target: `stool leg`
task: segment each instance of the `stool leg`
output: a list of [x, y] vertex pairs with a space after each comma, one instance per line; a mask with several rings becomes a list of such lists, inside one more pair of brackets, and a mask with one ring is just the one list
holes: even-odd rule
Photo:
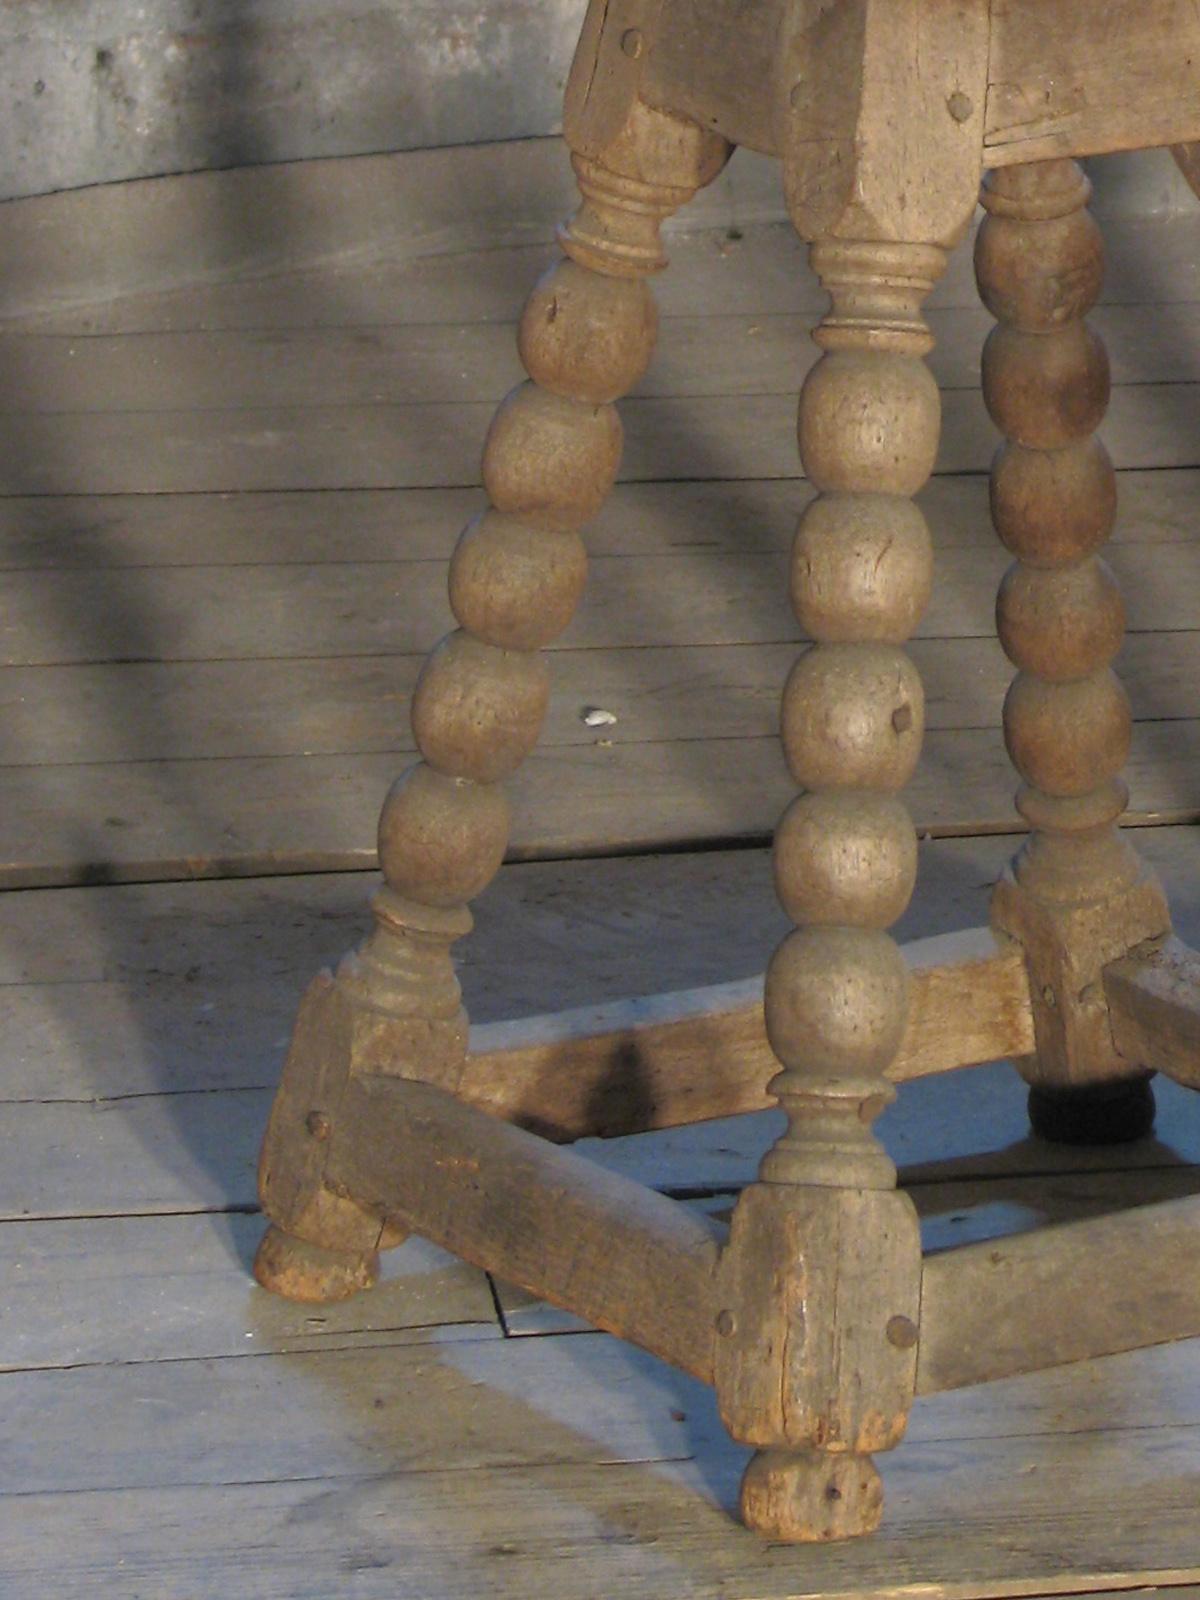
[[398, 780], [382, 806], [378, 850], [385, 883], [373, 900], [375, 927], [362, 949], [346, 958], [334, 980], [317, 980], [302, 1009], [264, 1146], [259, 1178], [263, 1208], [273, 1223], [255, 1265], [260, 1283], [296, 1298], [337, 1297], [371, 1281], [375, 1249], [403, 1236], [381, 1236], [379, 1221], [323, 1186], [323, 1162], [348, 1074], [383, 1071], [455, 1088], [466, 1056], [467, 1022], [451, 957], [451, 944], [472, 927], [468, 904], [497, 873], [508, 842], [508, 806], [502, 782], [534, 748], [548, 702], [548, 674], [541, 652], [569, 623], [584, 584], [586, 557], [579, 530], [599, 509], [616, 477], [623, 438], [614, 401], [641, 377], [653, 349], [658, 317], [645, 277], [663, 266], [660, 223], [720, 169], [729, 152], [723, 140], [677, 119], [637, 106], [602, 160], [575, 155], [583, 205], [560, 235], [564, 256], [533, 289], [521, 319], [518, 348], [531, 379], [504, 399], [483, 449], [483, 479], [491, 504], [462, 534], [452, 559], [448, 590], [459, 628], [440, 643], [425, 664], [412, 703], [412, 727], [422, 759]]
[[772, 1083], [789, 1123], [735, 1210], [723, 1284], [729, 1315], [718, 1327], [718, 1393], [731, 1434], [758, 1447], [742, 1483], [741, 1510], [748, 1524], [780, 1539], [825, 1540], [869, 1532], [880, 1520], [883, 1492], [870, 1453], [895, 1445], [903, 1434], [915, 1379], [921, 1253], [916, 1214], [870, 1124], [894, 1096], [885, 1074], [906, 1026], [908, 980], [905, 961], [886, 928], [904, 911], [914, 886], [917, 858], [914, 828], [898, 794], [914, 772], [923, 736], [923, 694], [918, 674], [902, 647], [929, 600], [932, 546], [922, 514], [912, 501], [933, 468], [940, 427], [940, 396], [922, 358], [933, 343], [920, 306], [945, 265], [938, 246], [834, 242], [815, 244], [811, 257], [833, 306], [813, 336], [825, 352], [803, 386], [798, 432], [806, 474], [820, 492], [800, 519], [790, 578], [797, 617], [816, 645], [799, 659], [783, 692], [782, 733], [789, 770], [804, 792], [785, 813], [776, 832], [774, 864], [778, 895], [796, 926], [767, 968], [766, 1030], [783, 1069]]
[[1124, 610], [1115, 576], [1096, 552], [1111, 532], [1116, 503], [1114, 468], [1095, 432], [1107, 408], [1110, 374], [1103, 344], [1083, 319], [1100, 292], [1103, 242], [1086, 208], [1090, 185], [1075, 162], [1059, 159], [990, 174], [982, 196], [988, 212], [977, 239], [976, 268], [981, 296], [1000, 324], [990, 334], [983, 357], [983, 392], [992, 418], [1007, 437], [993, 464], [990, 499], [997, 533], [1017, 559], [1003, 580], [997, 603], [998, 637], [1017, 671], [1004, 706], [1007, 751], [1024, 782], [1016, 801], [1033, 832], [995, 893], [992, 921], [1024, 944], [1030, 969], [1038, 1053], [1017, 1064], [1030, 1085], [1030, 1112], [1035, 1132], [1073, 1142], [1112, 1142], [1146, 1134], [1155, 1108], [1147, 1074], [1117, 1054], [1109, 1025], [1100, 971], [1134, 945], [1169, 930], [1163, 893], [1115, 825], [1128, 799], [1119, 775], [1130, 744], [1131, 715], [1126, 695], [1110, 667], [1123, 636]]

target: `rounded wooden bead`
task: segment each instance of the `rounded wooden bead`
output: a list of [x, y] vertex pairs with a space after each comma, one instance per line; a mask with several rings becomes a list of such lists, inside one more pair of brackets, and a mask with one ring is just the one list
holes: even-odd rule
[[548, 702], [548, 671], [539, 655], [497, 649], [459, 631], [445, 638], [428, 658], [417, 684], [412, 703], [412, 729], [422, 756], [443, 774], [492, 784], [513, 771], [535, 745]]
[[657, 315], [653, 295], [644, 279], [613, 277], [590, 271], [568, 259], [554, 265], [536, 285], [526, 304], [518, 334], [519, 354], [532, 380], [557, 394], [594, 404], [611, 403], [631, 388], [643, 375], [652, 356], [657, 330]]
[[520, 518], [489, 509], [469, 524], [458, 541], [450, 566], [449, 595], [452, 612], [463, 627], [490, 644], [518, 651], [534, 651], [556, 638], [569, 624], [585, 585], [587, 564], [585, 547], [577, 532], [536, 525]]
[[1016, 562], [1008, 571], [999, 590], [996, 613], [998, 637], [1007, 655], [1016, 666], [1041, 678], [1059, 682], [1085, 677], [1108, 665], [1121, 646], [1125, 617], [1122, 595], [1109, 566], [1094, 557], [1078, 565], [1047, 571]]
[[799, 658], [790, 675], [782, 699], [782, 739], [789, 768], [797, 784], [806, 789], [865, 788], [895, 791], [909, 782], [919, 756], [924, 717], [924, 698], [918, 673], [909, 658], [896, 647], [872, 644], [818, 645]]
[[1129, 752], [1132, 720], [1127, 696], [1112, 671], [1106, 670], [1070, 683], [1054, 683], [1020, 672], [1010, 687], [1004, 706], [1005, 743], [1013, 764], [1026, 781], [1047, 794], [1068, 797], [1085, 794], [1106, 783], [1121, 769]]
[[879, 1472], [868, 1455], [816, 1450], [771, 1449], [758, 1451], [748, 1462], [739, 1489], [739, 1511], [745, 1525], [770, 1540], [786, 1544], [842, 1540], [874, 1532], [882, 1520], [884, 1493]]
[[1082, 322], [1074, 322], [1051, 334], [1028, 333], [1008, 325], [999, 325], [990, 332], [983, 351], [983, 387], [986, 406], [996, 426], [1010, 438], [1043, 451], [1059, 448], [1096, 431], [1108, 405], [1110, 383], [1108, 357], [1102, 341]]
[[975, 250], [975, 264], [981, 299], [997, 320], [1033, 331], [1046, 331], [1084, 317], [1099, 298], [1104, 274], [1103, 243], [1097, 223], [1084, 208], [1054, 219], [1029, 221], [1003, 216], [986, 217], [978, 232]]
[[930, 598], [933, 570], [932, 544], [924, 517], [913, 501], [895, 495], [822, 495], [810, 503], [800, 519], [792, 549], [791, 598], [800, 625], [811, 638], [825, 642], [876, 641], [900, 644], [912, 634]]
[[419, 762], [394, 783], [384, 802], [379, 822], [378, 843], [381, 869], [391, 890], [423, 905], [439, 907], [459, 906], [475, 898], [494, 877], [503, 861], [509, 831], [509, 808], [503, 787], [446, 776]]
[[865, 792], [834, 791], [801, 795], [788, 809], [775, 832], [774, 871], [778, 899], [794, 922], [809, 925], [842, 925], [885, 929], [906, 909], [917, 877], [917, 846], [914, 828], [905, 807], [890, 795]]
[[495, 414], [484, 446], [483, 481], [491, 501], [500, 510], [567, 526], [582, 525], [598, 512], [616, 477], [621, 455], [622, 429], [615, 407], [582, 404], [560, 397], [530, 382], [513, 390]]
[[908, 971], [900, 950], [889, 936], [876, 930], [836, 928], [800, 928], [789, 935], [777, 949], [767, 969], [765, 989], [766, 1030], [773, 1050], [785, 1067], [821, 1071], [879, 1073], [894, 1059], [906, 1026]]
[[799, 444], [806, 473], [817, 488], [826, 491], [866, 491], [906, 496], [915, 495], [930, 475], [936, 458], [940, 425], [940, 400], [935, 380], [920, 359], [886, 352], [837, 350], [824, 355], [810, 371], [802, 390], [799, 412]]
[[1003, 544], [1015, 555], [1030, 565], [1051, 567], [1081, 560], [1105, 542], [1112, 531], [1117, 505], [1116, 478], [1111, 462], [1100, 440], [1092, 436], [1059, 450], [1041, 451], [1009, 442], [1002, 446], [993, 463], [990, 487], [992, 519]]
[[1064, 797], [1048, 795], [1026, 783], [1022, 785], [1015, 798], [1016, 809], [1038, 836], [1089, 833], [1116, 821], [1128, 807], [1129, 789], [1122, 779], [1114, 778], [1081, 796]]

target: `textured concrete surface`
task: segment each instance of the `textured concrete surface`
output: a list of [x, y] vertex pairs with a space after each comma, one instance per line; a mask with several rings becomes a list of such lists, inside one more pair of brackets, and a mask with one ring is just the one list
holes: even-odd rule
[[0, 20], [0, 199], [115, 180], [210, 168], [524, 137], [557, 131], [562, 88], [587, 0], [6, 0]]

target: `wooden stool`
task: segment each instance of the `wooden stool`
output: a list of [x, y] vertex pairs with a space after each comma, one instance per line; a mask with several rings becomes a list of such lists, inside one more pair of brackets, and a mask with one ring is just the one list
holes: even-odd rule
[[[1110, 388], [1105, 348], [1083, 319], [1101, 289], [1102, 249], [1077, 155], [1200, 139], [1200, 20], [1185, 0], [670, 0], [591, 0], [567, 95], [566, 131], [583, 200], [521, 318], [520, 355], [531, 378], [502, 403], [487, 438], [482, 473], [491, 505], [460, 537], [449, 575], [459, 628], [430, 655], [411, 706], [420, 762], [387, 795], [378, 832], [383, 877], [370, 938], [305, 995], [261, 1159], [261, 1200], [271, 1223], [255, 1267], [263, 1285], [299, 1299], [331, 1300], [373, 1283], [380, 1251], [415, 1232], [714, 1383], [729, 1433], [754, 1449], [740, 1492], [744, 1521], [777, 1540], [830, 1540], [875, 1528], [883, 1499], [872, 1455], [899, 1442], [914, 1395], [1200, 1332], [1199, 1198], [944, 1253], [923, 1262], [915, 1212], [871, 1126], [898, 1081], [1010, 1055], [1030, 1085], [1034, 1128], [1065, 1140], [1134, 1138], [1151, 1126], [1153, 1069], [1200, 1087], [1200, 959], [1173, 940], [1163, 891], [1118, 830], [1131, 711], [1110, 666], [1123, 636], [1123, 600], [1098, 551], [1114, 523], [1114, 471], [1097, 436]], [[657, 320], [646, 277], [664, 266], [659, 224], [719, 172], [737, 143], [780, 157], [789, 210], [832, 303], [813, 335], [823, 353], [800, 395], [799, 453], [818, 495], [799, 521], [790, 580], [797, 618], [811, 641], [784, 688], [781, 737], [799, 795], [778, 825], [774, 859], [779, 898], [796, 925], [769, 963], [763, 1004], [740, 990], [716, 1013], [690, 1000], [593, 1037], [541, 1035], [472, 1056], [449, 947], [472, 927], [468, 905], [500, 868], [509, 827], [503, 781], [533, 748], [548, 700], [545, 647], [569, 622], [584, 584], [583, 527], [615, 481], [623, 436], [614, 403], [647, 369]], [[1017, 670], [1003, 715], [1029, 838], [994, 893], [991, 928], [900, 949], [886, 931], [908, 904], [917, 868], [914, 829], [898, 796], [916, 767], [923, 729], [922, 683], [903, 648], [931, 594], [930, 534], [913, 500], [936, 461], [940, 410], [921, 305], [971, 218], [986, 168], [976, 262], [981, 295], [997, 321], [982, 358], [986, 405], [1004, 436], [990, 479], [995, 528], [1015, 558], [997, 600], [999, 636]], [[625, 1133], [757, 1108], [778, 1100], [789, 1122], [724, 1229], [555, 1145], [586, 1134]]]

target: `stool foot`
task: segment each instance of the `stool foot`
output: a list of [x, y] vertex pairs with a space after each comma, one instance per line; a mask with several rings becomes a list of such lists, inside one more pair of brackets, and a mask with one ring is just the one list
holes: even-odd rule
[[748, 1464], [740, 1487], [740, 1511], [744, 1524], [767, 1537], [788, 1542], [829, 1542], [873, 1532], [881, 1524], [883, 1492], [880, 1476], [870, 1456], [799, 1450], [763, 1450], [755, 1454]]
[[1136, 1079], [1068, 1087], [1035, 1086], [1029, 1090], [1028, 1109], [1032, 1130], [1039, 1137], [1048, 1141], [1070, 1145], [1109, 1145], [1130, 1142], [1151, 1134], [1155, 1117], [1155, 1098], [1149, 1077]]
[[288, 1299], [306, 1303], [326, 1303], [345, 1299], [376, 1284], [379, 1272], [378, 1252], [360, 1252], [328, 1249], [310, 1243], [271, 1225], [264, 1236], [254, 1261], [254, 1275], [261, 1286]]

